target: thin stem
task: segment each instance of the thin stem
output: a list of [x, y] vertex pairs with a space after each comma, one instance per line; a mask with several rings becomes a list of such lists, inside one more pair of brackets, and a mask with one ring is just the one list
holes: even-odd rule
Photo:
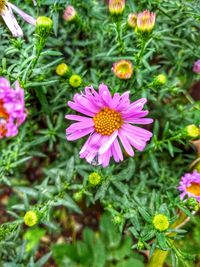
[[[163, 267], [164, 264], [167, 257], [169, 253], [169, 251], [165, 251], [158, 249], [156, 249], [147, 266], [148, 267]], [[181, 212], [179, 219], [171, 225], [171, 228], [178, 229], [185, 225], [190, 219], [191, 218], [187, 217], [185, 213]], [[176, 233], [172, 233], [168, 234], [169, 237], [172, 236], [176, 235]], [[170, 241], [172, 247], [174, 243], [174, 242], [174, 240], [173, 240]]]

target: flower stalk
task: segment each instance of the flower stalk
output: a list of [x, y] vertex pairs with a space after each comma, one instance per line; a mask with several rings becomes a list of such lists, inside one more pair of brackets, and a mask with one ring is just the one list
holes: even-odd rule
[[[164, 251], [157, 248], [154, 253], [149, 262], [147, 265], [147, 267], [163, 267], [167, 257], [169, 253], [169, 251]], [[179, 217], [178, 220], [174, 222], [171, 226], [172, 229], [178, 229], [185, 225], [190, 219], [185, 213], [181, 212]], [[169, 237], [171, 237], [177, 234], [173, 232], [173, 233], [168, 234]], [[174, 242], [174, 240], [173, 240], [170, 241], [172, 247], [174, 243]]]

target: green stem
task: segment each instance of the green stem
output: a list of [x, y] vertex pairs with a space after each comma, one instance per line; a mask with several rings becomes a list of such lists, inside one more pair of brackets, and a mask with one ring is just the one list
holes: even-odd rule
[[135, 69], [139, 69], [141, 64], [141, 61], [143, 57], [144, 56], [146, 43], [147, 43], [146, 40], [142, 39], [141, 44], [141, 48], [136, 60]]
[[32, 75], [34, 69], [37, 64], [40, 57], [42, 51], [44, 47], [46, 41], [47, 40], [42, 37], [37, 37], [36, 40], [32, 55], [34, 56], [33, 58], [27, 67], [25, 71], [22, 79], [22, 83], [25, 84], [26, 84], [27, 79]]
[[[167, 257], [169, 253], [169, 251], [165, 251], [158, 249], [156, 249], [148, 264], [147, 263], [147, 267], [163, 267], [164, 264]], [[181, 212], [179, 219], [173, 224], [172, 223], [171, 228], [177, 229], [183, 226], [187, 222], [189, 218], [187, 217], [185, 213]], [[176, 235], [176, 233], [171, 233], [167, 236], [172, 236]], [[171, 245], [173, 245], [174, 241], [171, 241]]]
[[124, 43], [122, 39], [121, 32], [121, 22], [119, 17], [116, 23], [117, 35], [117, 40], [119, 47], [120, 53], [122, 53], [123, 55], [124, 51]]

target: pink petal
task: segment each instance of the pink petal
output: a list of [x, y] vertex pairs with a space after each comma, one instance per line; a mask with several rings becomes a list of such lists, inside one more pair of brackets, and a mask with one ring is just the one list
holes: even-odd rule
[[122, 144], [127, 153], [131, 156], [134, 156], [134, 152], [128, 140], [124, 134], [123, 130], [120, 129], [118, 132], [119, 132], [119, 137]]
[[133, 110], [135, 111], [131, 111], [125, 110], [127, 111], [122, 111], [121, 113], [123, 118], [125, 119], [134, 118], [139, 118], [147, 116], [149, 112], [147, 111], [139, 111]]
[[152, 133], [149, 131], [145, 129], [135, 126], [129, 124], [125, 124], [120, 127], [124, 130], [129, 132], [140, 137], [140, 138], [144, 140], [148, 140], [152, 137]]
[[147, 101], [147, 100], [146, 98], [142, 98], [132, 103], [129, 107], [127, 111], [127, 112], [140, 111], [143, 109], [144, 105]]
[[10, 87], [10, 85], [9, 81], [5, 78], [4, 77], [0, 77], [0, 91], [1, 89], [1, 88], [6, 87], [4, 88], [9, 87]]
[[84, 108], [92, 112], [95, 112], [96, 113], [100, 111], [100, 108], [94, 104], [89, 100], [85, 97], [80, 95], [81, 94], [75, 94], [74, 98], [74, 102]]
[[99, 152], [99, 154], [104, 154], [110, 147], [115, 140], [118, 134], [118, 131], [117, 130], [113, 132], [112, 135], [111, 134], [108, 138], [107, 136], [107, 140], [100, 149]]
[[111, 148], [110, 148], [103, 154], [99, 155], [99, 156], [98, 160], [100, 165], [104, 166], [102, 167], [107, 167], [109, 165], [110, 159], [112, 155], [111, 150]]
[[16, 6], [12, 4], [9, 2], [6, 4], [9, 6], [21, 16], [24, 20], [30, 24], [35, 25], [36, 25], [36, 19], [35, 19], [24, 12]]
[[124, 132], [124, 133], [128, 139], [131, 145], [135, 147], [137, 150], [142, 151], [143, 151], [146, 145], [146, 142], [143, 140], [142, 140], [136, 136], [132, 135], [128, 133]]
[[66, 115], [65, 118], [69, 120], [79, 121], [84, 122], [82, 121], [86, 122], [91, 120], [91, 118], [81, 116], [77, 115], [72, 115], [74, 114], [70, 115]]
[[121, 160], [122, 162], [123, 158], [123, 155], [118, 141], [117, 138], [116, 138], [112, 145], [112, 151], [114, 158], [117, 162]]
[[81, 130], [94, 126], [94, 123], [92, 119], [90, 121], [84, 122], [80, 122], [74, 123], [66, 129], [67, 133], [73, 132], [79, 130]]
[[90, 111], [85, 108], [81, 107], [80, 105], [76, 104], [73, 102], [69, 101], [68, 104], [68, 106], [74, 110], [79, 112], [83, 114], [88, 116], [93, 117], [95, 116], [95, 113]]
[[7, 26], [11, 32], [14, 37], [22, 37], [23, 35], [22, 29], [21, 28], [15, 18], [11, 8], [8, 5], [8, 9], [7, 7], [4, 12], [1, 13], [1, 15]]
[[80, 138], [93, 132], [94, 128], [93, 130], [93, 127], [91, 127], [86, 129], [78, 131], [77, 131], [73, 133], [68, 135], [67, 133], [66, 137], [68, 141], [72, 141]]
[[125, 92], [124, 95], [123, 93], [121, 97], [120, 97], [118, 105], [116, 106], [116, 110], [121, 112], [121, 111], [125, 109], [126, 111], [130, 105], [129, 94], [129, 92]]
[[153, 119], [149, 118], [128, 118], [124, 120], [125, 123], [129, 123], [140, 124], [149, 124], [153, 122]]
[[99, 93], [102, 99], [107, 106], [110, 107], [111, 104], [112, 106], [112, 99], [109, 89], [108, 91], [108, 87], [102, 83], [99, 87], [98, 90], [99, 88]]

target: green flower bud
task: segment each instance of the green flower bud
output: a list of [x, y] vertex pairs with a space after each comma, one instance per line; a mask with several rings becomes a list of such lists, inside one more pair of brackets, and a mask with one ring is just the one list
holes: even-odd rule
[[77, 192], [73, 194], [73, 199], [78, 202], [80, 202], [82, 200], [83, 196], [83, 192], [81, 191]]
[[167, 76], [163, 74], [160, 74], [156, 76], [154, 80], [154, 84], [159, 86], [160, 85], [165, 85], [167, 81]]
[[53, 22], [50, 18], [43, 16], [41, 16], [37, 18], [36, 23], [36, 33], [40, 36], [45, 38], [50, 35], [51, 31], [52, 33], [53, 26]]
[[190, 197], [191, 198], [187, 199], [186, 204], [186, 206], [190, 209], [194, 211], [198, 211], [199, 209], [199, 203], [196, 198]]
[[24, 217], [24, 222], [27, 226], [31, 227], [37, 224], [39, 219], [38, 216], [37, 212], [35, 211], [31, 211], [31, 210], [27, 212], [26, 213]]
[[169, 221], [167, 217], [168, 216], [166, 216], [162, 214], [159, 214], [155, 215], [152, 222], [155, 229], [161, 232], [166, 231], [169, 227]]
[[144, 243], [143, 242], [139, 240], [137, 244], [137, 249], [140, 250], [144, 249]]
[[200, 130], [196, 125], [192, 124], [193, 125], [189, 125], [185, 128], [186, 134], [187, 136], [193, 138], [197, 138], [200, 134]]
[[69, 83], [72, 87], [76, 87], [75, 88], [80, 86], [82, 82], [82, 78], [78, 75], [77, 74], [73, 74], [69, 79]]
[[56, 75], [63, 76], [69, 73], [70, 70], [69, 66], [64, 63], [59, 64], [56, 68], [56, 72], [58, 74]]
[[88, 182], [89, 180], [90, 185], [95, 186], [99, 185], [102, 179], [102, 178], [98, 173], [94, 172], [90, 174], [88, 178]]
[[196, 171], [200, 173], [200, 161], [196, 164], [195, 169], [196, 170], [198, 170]]
[[114, 215], [113, 222], [116, 224], [121, 224], [123, 220], [122, 216], [120, 215], [116, 215], [115, 217]]

